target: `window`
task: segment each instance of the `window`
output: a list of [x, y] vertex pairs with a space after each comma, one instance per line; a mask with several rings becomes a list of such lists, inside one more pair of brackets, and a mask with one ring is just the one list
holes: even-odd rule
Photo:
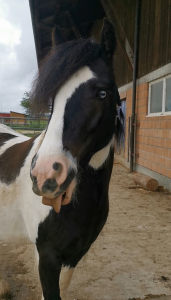
[[149, 100], [148, 111], [148, 115], [164, 115], [171, 114], [171, 77], [169, 74], [169, 76], [149, 84]]

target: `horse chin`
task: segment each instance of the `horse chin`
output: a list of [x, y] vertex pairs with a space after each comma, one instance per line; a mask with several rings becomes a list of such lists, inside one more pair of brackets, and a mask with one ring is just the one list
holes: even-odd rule
[[61, 205], [65, 205], [69, 204], [72, 198], [73, 193], [76, 185], [76, 181], [74, 179], [69, 186], [64, 193], [63, 193], [56, 197], [49, 197], [42, 195], [42, 203], [45, 205], [53, 207], [56, 212], [59, 213], [61, 208]]

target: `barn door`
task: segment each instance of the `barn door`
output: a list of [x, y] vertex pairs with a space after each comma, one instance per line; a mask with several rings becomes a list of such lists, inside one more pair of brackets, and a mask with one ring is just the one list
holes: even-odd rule
[[[118, 149], [117, 150], [117, 154], [118, 154], [124, 157], [125, 156], [124, 151], [125, 153], [125, 133], [122, 137], [121, 143]], [[126, 98], [123, 98], [121, 101], [121, 109], [124, 116], [124, 133], [125, 132], [126, 116]], [[121, 119], [120, 116], [120, 108], [119, 106], [118, 113], [118, 117]], [[123, 120], [121, 120], [121, 121], [123, 122]]]

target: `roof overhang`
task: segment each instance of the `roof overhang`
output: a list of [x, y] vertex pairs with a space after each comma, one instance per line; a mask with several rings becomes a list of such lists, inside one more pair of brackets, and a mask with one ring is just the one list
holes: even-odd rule
[[[101, 4], [100, 0], [48, 0], [50, 1], [42, 0], [29, 0], [34, 34], [35, 42], [38, 64], [47, 54], [50, 50], [52, 46], [52, 30], [56, 24], [59, 26], [63, 35], [68, 40], [76, 39], [81, 37], [85, 38], [91, 36], [91, 31], [96, 22], [98, 22], [104, 18], [105, 13]], [[98, 26], [99, 30], [102, 29]]]

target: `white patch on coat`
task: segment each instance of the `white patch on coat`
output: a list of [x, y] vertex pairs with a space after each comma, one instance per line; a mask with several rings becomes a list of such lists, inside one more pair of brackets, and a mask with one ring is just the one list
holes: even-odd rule
[[[35, 150], [39, 142], [40, 137], [35, 139], [33, 146], [25, 160], [23, 167], [21, 168], [19, 176], [17, 176], [15, 181], [8, 185], [4, 183], [0, 182], [0, 240], [5, 240], [11, 242], [19, 243], [23, 242], [30, 242], [35, 243], [38, 231], [38, 227], [39, 223], [45, 219], [49, 212], [52, 208], [48, 206], [42, 205], [42, 198], [33, 193], [32, 188], [32, 182], [30, 178], [30, 168], [32, 159], [35, 154]], [[9, 141], [11, 146], [13, 144], [20, 141], [15, 138]], [[9, 145], [8, 141], [5, 146]], [[21, 137], [20, 139], [26, 139]]]
[[[42, 155], [45, 155], [50, 157], [55, 156], [61, 157], [61, 156], [63, 152], [62, 138], [64, 121], [64, 116], [66, 104], [68, 100], [73, 94], [80, 85], [95, 77], [94, 76], [94, 75], [92, 71], [91, 71], [89, 67], [84, 67], [78, 71], [61, 87], [54, 100], [54, 104], [53, 113], [44, 139], [38, 152], [39, 158], [40, 159]], [[73, 167], [74, 167], [74, 160], [70, 158], [70, 162]]]
[[3, 124], [0, 124], [0, 133], [7, 133], [12, 134], [16, 136], [23, 136], [21, 133], [17, 132], [9, 127]]
[[114, 145], [114, 138], [112, 138], [112, 139], [107, 146], [102, 149], [94, 154], [91, 159], [89, 163], [89, 165], [93, 168], [97, 170], [99, 168], [103, 166], [103, 165], [107, 160], [108, 159], [111, 147], [115, 146]]
[[5, 142], [4, 142], [3, 146], [0, 147], [0, 156], [9, 148], [15, 144], [21, 143], [29, 139], [28, 137], [22, 136], [16, 136], [16, 137], [9, 140]]
[[5, 142], [3, 144], [0, 148], [0, 155], [2, 155], [7, 149], [15, 144], [16, 144], [20, 143], [29, 139], [29, 137], [23, 135], [17, 132], [5, 125], [1, 124], [0, 125], [0, 133], [4, 133], [11, 134], [15, 135], [17, 137], [11, 138], [13, 139], [8, 140]]
[[70, 268], [70, 266], [63, 266], [61, 270], [59, 283], [60, 289], [60, 298], [61, 296], [62, 300], [65, 300], [66, 296], [66, 292], [68, 287], [69, 287], [72, 277], [74, 270], [74, 268]]

